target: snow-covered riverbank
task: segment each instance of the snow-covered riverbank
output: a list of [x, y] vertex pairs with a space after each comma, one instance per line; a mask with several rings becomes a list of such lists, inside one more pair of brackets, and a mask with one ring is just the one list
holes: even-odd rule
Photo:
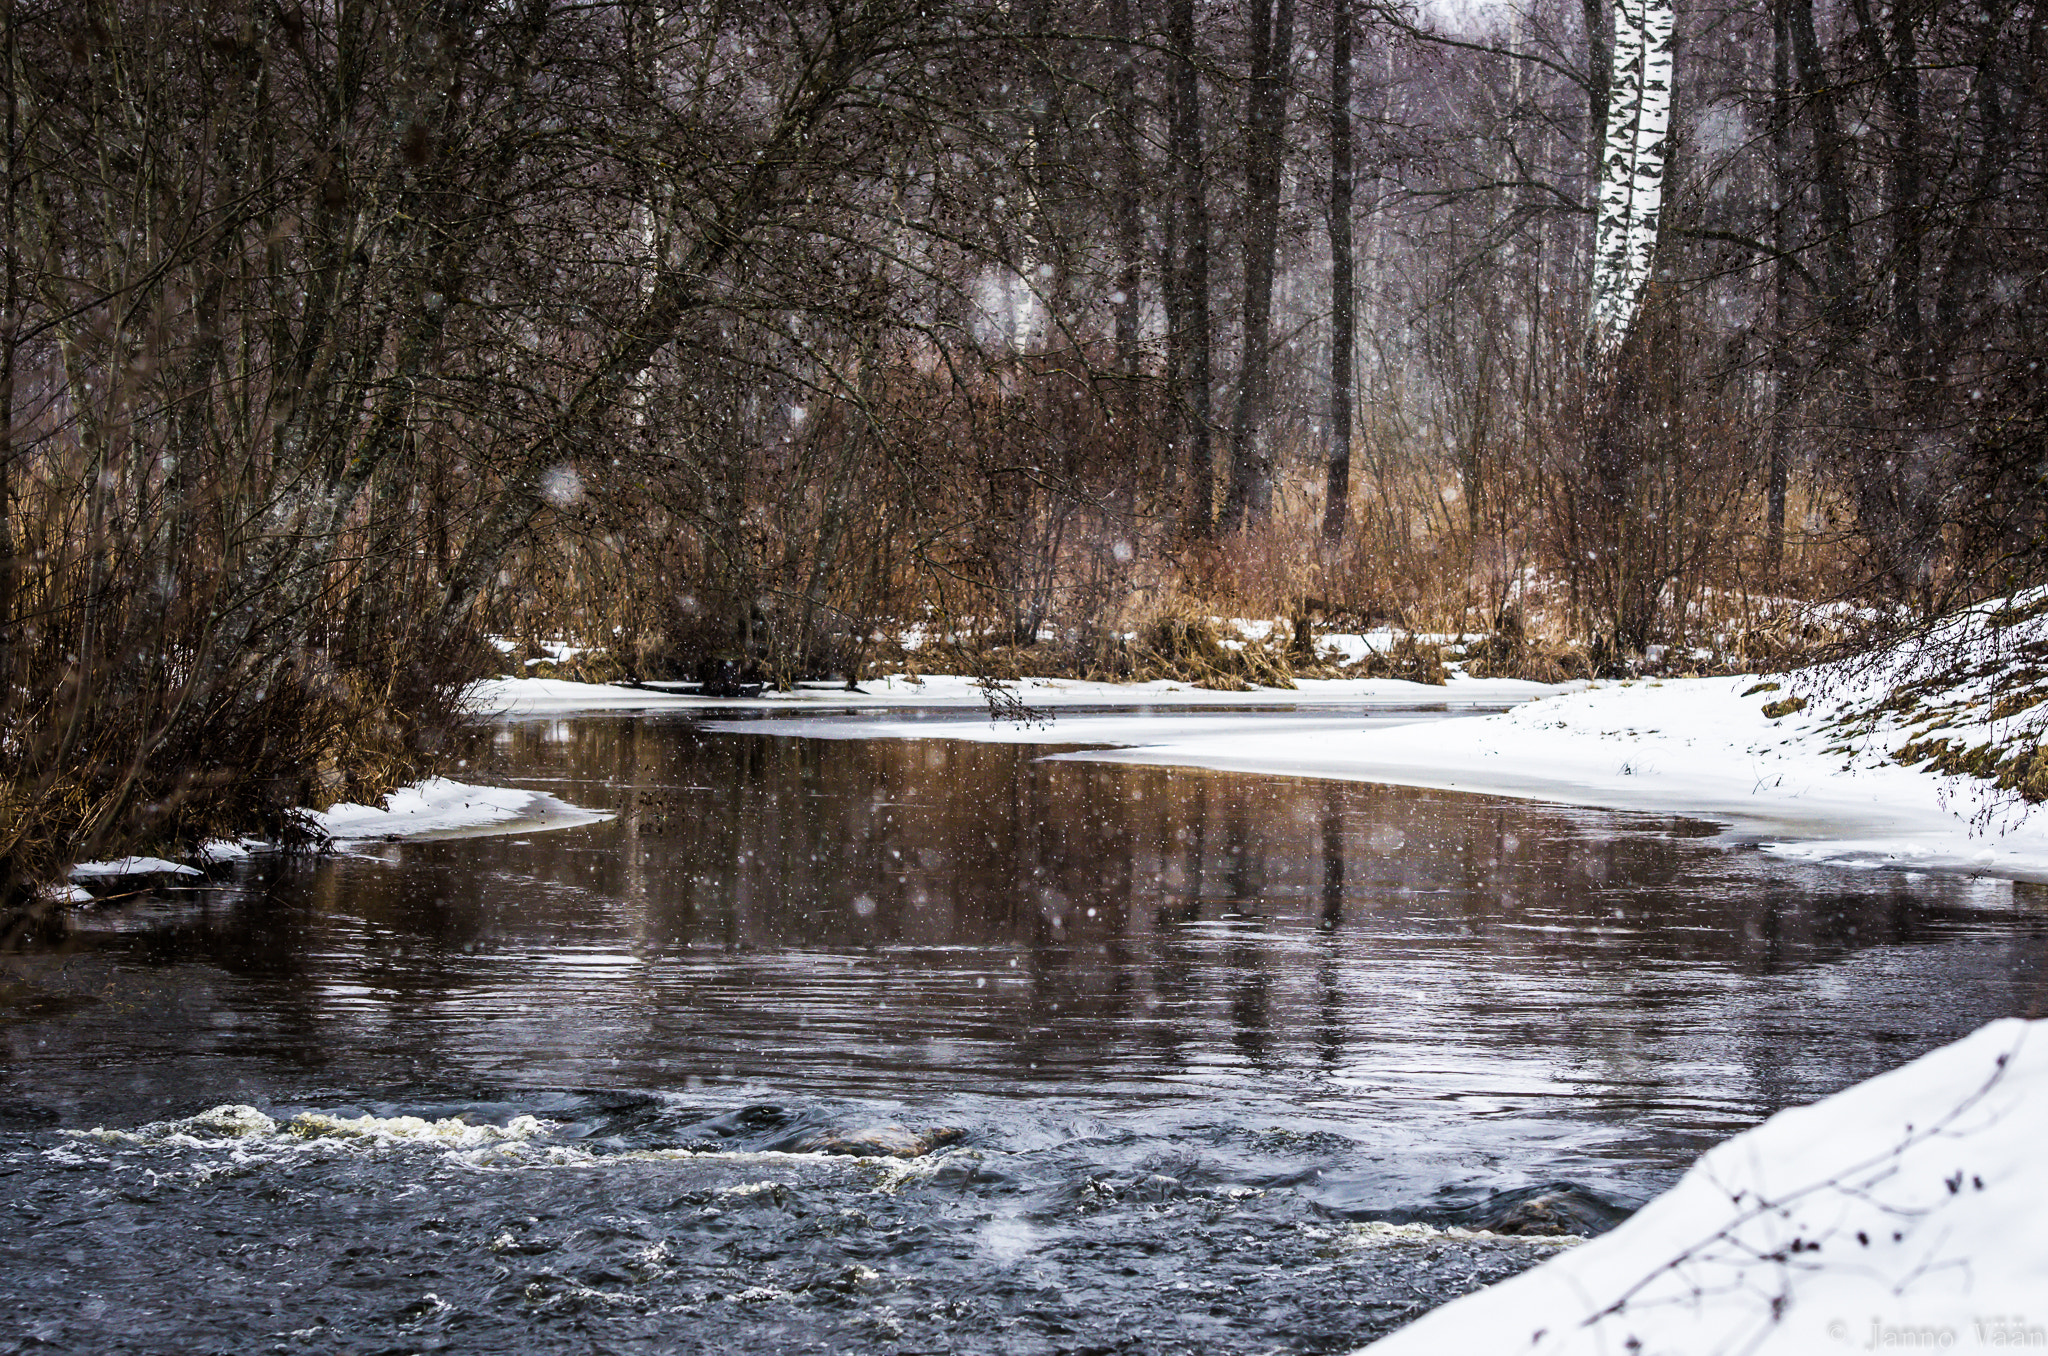
[[1677, 1185], [1612, 1231], [1504, 1282], [1450, 1303], [1367, 1349], [1374, 1356], [1442, 1356], [1446, 1353], [1640, 1353], [1644, 1356], [1743, 1352], [1795, 1356], [1832, 1351], [2048, 1349], [2048, 1160], [2040, 1151], [2040, 1130], [2048, 1120], [2048, 1023], [2010, 1019], [1990, 1024], [1963, 1040], [1807, 1107], [1788, 1110], [1707, 1152]]
[[[1008, 688], [1033, 720], [888, 720], [889, 708], [987, 709], [982, 688], [968, 677], [879, 677], [855, 693], [821, 685], [737, 701], [547, 679], [492, 679], [471, 691], [478, 710], [500, 716], [571, 714], [577, 711], [746, 708], [756, 731], [831, 737], [942, 738], [1097, 747], [1056, 756], [1377, 782], [1705, 817], [1727, 823], [1737, 838], [1786, 856], [1856, 865], [1967, 871], [2048, 882], [2048, 816], [2034, 814], [2025, 796], [2047, 792], [2048, 590], [1957, 613], [1924, 635], [1857, 663], [1792, 674], [1554, 686], [1453, 675], [1444, 687], [1383, 679], [1301, 680], [1296, 690], [1211, 691], [1173, 682], [1114, 684], [1028, 678]], [[1274, 722], [1248, 709], [1360, 706], [1378, 708], [1372, 721]], [[1514, 707], [1475, 719], [1397, 724], [1385, 719], [1396, 708]], [[878, 720], [758, 720], [794, 712], [877, 712]]]
[[[1902, 765], [1891, 756], [1915, 731], [1903, 718], [1844, 728], [1839, 718], [1874, 701], [1869, 683], [1818, 690], [1800, 711], [1773, 715], [1801, 686], [1744, 677], [1607, 684], [1574, 691], [1538, 687], [1505, 712], [1451, 721], [1347, 721], [1341, 717], [1276, 725], [1268, 716], [1214, 712], [1182, 719], [1152, 712], [1102, 713], [1118, 701], [1115, 688], [1071, 700], [1051, 686], [1023, 685], [1018, 695], [1054, 716], [1050, 722], [827, 720], [733, 722], [716, 727], [819, 737], [945, 738], [991, 742], [1108, 746], [1057, 754], [1061, 757], [1386, 783], [1695, 816], [1726, 822], [1737, 837], [1786, 856], [1856, 865], [1967, 871], [2048, 882], [2048, 820], [1978, 777], [1934, 773]], [[1491, 684], [1456, 683], [1441, 689], [1399, 683], [1409, 704], [1484, 704], [1517, 698]], [[1208, 694], [1309, 708], [1339, 700], [1272, 691], [1249, 694]], [[1122, 705], [1165, 705], [1177, 698], [1124, 693]], [[1062, 702], [1097, 710], [1059, 715]], [[2001, 734], [1988, 724], [1973, 739]]]
[[2027, 775], [2042, 776], [2040, 746], [2048, 709], [2040, 662], [2048, 646], [2048, 597], [2037, 596], [1973, 608], [1923, 638], [1862, 662], [1790, 675], [1632, 682], [1546, 695], [1503, 713], [1470, 720], [1269, 738], [1250, 723], [1165, 742], [1150, 741], [1138, 726], [1114, 738], [1101, 726], [1089, 733], [1129, 749], [1072, 756], [1405, 784], [1615, 808], [1684, 813], [1728, 822], [1737, 834], [1782, 855], [1856, 865], [1960, 870], [2048, 882], [2048, 821], [2015, 790]]
[[[1442, 687], [1390, 679], [1301, 680], [1294, 690], [1213, 691], [1171, 681], [1125, 684], [1030, 678], [1007, 687], [1030, 720], [972, 719], [989, 708], [984, 689], [971, 677], [897, 675], [869, 680], [858, 693], [823, 684], [747, 699], [706, 698], [661, 689], [507, 677], [482, 681], [468, 695], [478, 713], [508, 719], [629, 711], [742, 712], [750, 719], [712, 727], [820, 737], [941, 738], [1086, 747], [1053, 756], [1398, 784], [1707, 818], [1727, 824], [1735, 838], [1785, 856], [1855, 865], [1964, 871], [2048, 882], [2048, 816], [2033, 813], [2021, 795], [2048, 713], [2037, 665], [2048, 650], [2048, 594], [1989, 603], [1951, 619], [1927, 637], [1856, 665], [1796, 674], [1553, 686], [1456, 674]], [[568, 823], [580, 812], [522, 793], [439, 782], [400, 794], [388, 808], [336, 807], [317, 826], [335, 839], [403, 837]], [[1421, 718], [1424, 710], [1511, 708], [1455, 721]], [[1366, 719], [1333, 708], [1373, 708]], [[1274, 708], [1298, 713], [1276, 723]]]
[[1137, 726], [1119, 731], [1097, 723], [1087, 735], [1131, 747], [1061, 756], [1402, 784], [1613, 808], [1686, 814], [1727, 822], [1736, 834], [1783, 855], [1860, 865], [1971, 871], [2048, 881], [2048, 817], [2030, 813], [1977, 777], [1933, 774], [1898, 764], [1889, 755], [1905, 737], [1894, 728], [1850, 734], [1828, 723], [1835, 706], [1773, 718], [1765, 709], [1785, 692], [1758, 693], [1758, 679], [1743, 677], [1616, 685], [1548, 698], [1476, 719], [1350, 731], [1322, 730], [1272, 738], [1247, 721], [1166, 743], [1152, 742]]
[[[892, 675], [866, 681], [858, 692], [833, 684], [806, 684], [789, 693], [767, 692], [756, 698], [707, 698], [662, 688], [583, 683], [559, 679], [494, 678], [477, 683], [468, 694], [475, 710], [489, 716], [561, 715], [596, 711], [740, 709], [763, 712], [913, 708], [987, 709], [987, 696], [974, 678], [945, 675]], [[1436, 686], [1395, 679], [1299, 679], [1295, 689], [1212, 690], [1169, 680], [1123, 684], [1061, 679], [1027, 679], [1005, 686], [1030, 708], [1056, 711], [1082, 707], [1175, 707], [1228, 708], [1337, 705], [1502, 705], [1571, 689], [1512, 679], [1474, 679], [1455, 674], [1447, 685]]]

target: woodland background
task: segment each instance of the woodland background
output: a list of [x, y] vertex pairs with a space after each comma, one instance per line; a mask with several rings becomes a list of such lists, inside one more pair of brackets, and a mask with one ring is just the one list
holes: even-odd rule
[[[414, 0], [185, 4], [10, 0], [4, 5], [5, 247], [0, 345], [0, 875], [11, 898], [67, 860], [243, 832], [289, 836], [292, 807], [374, 797], [449, 758], [465, 682], [501, 662], [486, 635], [602, 648], [577, 670], [595, 676], [849, 680], [902, 662], [985, 673], [1219, 671], [1213, 616], [1473, 636], [1472, 665], [1535, 677], [1765, 665], [2047, 579], [2048, 39], [2042, 6], [2017, 0], [1764, 0], [1679, 7], [1662, 228], [1638, 322], [1618, 353], [1588, 343], [1593, 216], [1615, 28], [1604, 0], [1417, 8], [1341, 0], [705, 0]], [[1316, 664], [1308, 645], [1257, 659], [1271, 678]], [[1389, 665], [1426, 677], [1435, 658], [1412, 640]]]

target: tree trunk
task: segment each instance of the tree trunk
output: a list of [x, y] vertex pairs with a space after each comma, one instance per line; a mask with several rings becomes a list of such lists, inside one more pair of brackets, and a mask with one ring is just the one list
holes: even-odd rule
[[1353, 190], [1351, 0], [1333, 0], [1333, 31], [1330, 139], [1331, 161], [1331, 204], [1330, 208], [1332, 333], [1330, 363], [1331, 398], [1326, 464], [1326, 501], [1322, 529], [1323, 540], [1333, 546], [1342, 540], [1347, 520], [1352, 432], [1355, 310], [1352, 203]]
[[1790, 338], [1791, 269], [1790, 264], [1792, 95], [1787, 0], [1773, 0], [1773, 86], [1770, 134], [1773, 185], [1772, 244], [1774, 252], [1772, 390], [1766, 493], [1765, 565], [1768, 576], [1777, 577], [1784, 551], [1792, 386], [1794, 374]]
[[1594, 577], [1602, 583], [1609, 641], [1617, 657], [1642, 651], [1653, 624], [1666, 561], [1657, 548], [1657, 529], [1643, 513], [1645, 469], [1658, 462], [1676, 374], [1676, 349], [1661, 332], [1669, 322], [1641, 323], [1659, 249], [1673, 84], [1675, 13], [1669, 0], [1615, 0], [1611, 72], [1588, 312], [1588, 500], [1596, 506]]
[[1909, 493], [1893, 445], [1875, 434], [1876, 418], [1869, 371], [1857, 361], [1869, 326], [1854, 250], [1848, 157], [1835, 85], [1825, 69], [1815, 27], [1812, 0], [1787, 0], [1788, 22], [1799, 88], [1808, 112], [1812, 146], [1812, 172], [1824, 241], [1820, 312], [1827, 328], [1828, 350], [1823, 365], [1837, 372], [1838, 406], [1834, 421], [1843, 432], [1835, 452], [1853, 487], [1858, 527], [1866, 541], [1873, 583], [1881, 582], [1900, 596], [1911, 595], [1925, 585], [1924, 554], [1904, 492]]
[[1824, 70], [1815, 29], [1812, 0], [1785, 0], [1799, 89], [1809, 112], [1814, 176], [1821, 226], [1825, 237], [1822, 314], [1841, 340], [1852, 330], [1856, 304], [1856, 274], [1851, 235], [1851, 216], [1844, 165], [1843, 142], [1835, 91]]
[[1588, 208], [1597, 213], [1599, 189], [1604, 161], [1604, 138], [1610, 98], [1612, 55], [1608, 34], [1610, 26], [1602, 0], [1581, 0], [1581, 13], [1587, 41], [1588, 61], [1586, 87], [1588, 103], [1587, 141], [1587, 182]]
[[1214, 474], [1211, 393], [1212, 336], [1210, 311], [1209, 224], [1200, 112], [1200, 90], [1193, 0], [1169, 0], [1169, 41], [1174, 55], [1170, 139], [1178, 206], [1175, 217], [1182, 257], [1172, 264], [1174, 307], [1178, 320], [1172, 340], [1178, 383], [1178, 437], [1189, 446], [1185, 534], [1192, 539], [1208, 538], [1213, 529]]
[[1670, 0], [1616, 0], [1610, 96], [1599, 192], [1590, 305], [1593, 354], [1609, 359], [1621, 350], [1653, 270], [1659, 240], [1672, 93], [1674, 14]]
[[[1981, 278], [1985, 270], [1986, 240], [1981, 225], [1985, 212], [1996, 204], [2014, 148], [2014, 121], [2001, 96], [2002, 77], [1997, 69], [2002, 15], [1993, 12], [1987, 19], [1973, 74], [1980, 145], [1965, 204], [1941, 268], [1936, 300], [1936, 347], [1944, 356], [1953, 354], [1964, 339], [1970, 309], [1964, 304], [1972, 279]], [[2015, 105], [2025, 109], [2024, 85]]]
[[[5, 61], [5, 168], [6, 182], [4, 239], [0, 239], [0, 251], [4, 251], [4, 296], [0, 296], [0, 715], [10, 711], [15, 695], [14, 643], [18, 566], [11, 516], [16, 352], [20, 311], [15, 184], [20, 105], [15, 80], [17, 7], [9, 5], [0, 20], [4, 25], [4, 41], [0, 41], [0, 61]], [[0, 902], [6, 902], [14, 882], [0, 877]]]
[[[1139, 143], [1137, 78], [1130, 0], [1110, 0], [1108, 13], [1111, 35], [1119, 45], [1111, 88], [1116, 156], [1115, 221], [1119, 265], [1113, 298], [1114, 346], [1118, 375], [1125, 380], [1127, 422], [1134, 408], [1135, 379], [1138, 374], [1138, 350], [1143, 241], [1142, 201], [1144, 175]], [[1127, 423], [1126, 436], [1133, 430]]]
[[1272, 450], [1264, 432], [1271, 405], [1271, 316], [1277, 256], [1281, 177], [1293, 23], [1293, 0], [1254, 0], [1247, 145], [1245, 257], [1242, 352], [1237, 396], [1231, 428], [1231, 478], [1222, 518], [1226, 532], [1263, 522], [1270, 514], [1273, 469]]
[[1925, 376], [1927, 357], [1921, 305], [1924, 224], [1921, 209], [1921, 96], [1914, 5], [1895, 0], [1891, 14], [1891, 41], [1885, 81], [1888, 116], [1892, 125], [1890, 170], [1886, 182], [1886, 207], [1891, 231], [1892, 281], [1891, 314], [1893, 338], [1902, 378], [1908, 385], [1908, 400], [1916, 400], [1923, 394], [1918, 388]]

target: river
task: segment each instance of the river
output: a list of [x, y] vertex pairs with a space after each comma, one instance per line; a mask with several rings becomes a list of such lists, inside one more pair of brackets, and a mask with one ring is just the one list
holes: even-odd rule
[[1031, 745], [799, 738], [654, 714], [503, 722], [463, 778], [537, 789], [616, 818], [567, 830], [366, 845], [316, 861], [257, 856], [203, 885], [101, 904], [14, 937], [0, 963], [1, 1352], [750, 1352], [1169, 1353], [1345, 1350], [1626, 1215], [1712, 1142], [2041, 1002], [2048, 933], [2042, 889], [2013, 882], [1829, 868], [1771, 859], [1700, 822], [1398, 788], [1063, 760]]

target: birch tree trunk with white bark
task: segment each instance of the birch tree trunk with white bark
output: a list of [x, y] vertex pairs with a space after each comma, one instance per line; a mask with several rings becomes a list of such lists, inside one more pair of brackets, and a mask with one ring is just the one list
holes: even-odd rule
[[1620, 350], [1636, 318], [1654, 265], [1661, 215], [1672, 95], [1675, 13], [1671, 0], [1615, 0], [1610, 86], [1599, 190], [1590, 305], [1591, 349], [1596, 357], [1609, 357]]

